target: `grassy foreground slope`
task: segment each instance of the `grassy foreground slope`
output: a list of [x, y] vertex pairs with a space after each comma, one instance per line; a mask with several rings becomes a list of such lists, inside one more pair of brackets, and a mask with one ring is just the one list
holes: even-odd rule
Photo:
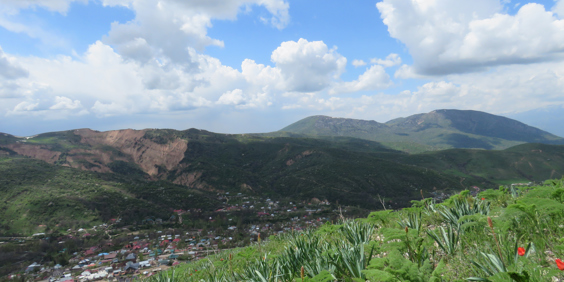
[[113, 218], [121, 218], [123, 224], [139, 222], [149, 217], [167, 220], [173, 213], [171, 209], [188, 209], [193, 208], [212, 209], [218, 206], [217, 200], [200, 191], [163, 181], [150, 182], [139, 177], [125, 177], [120, 175], [89, 172], [62, 166], [51, 165], [41, 161], [15, 156], [0, 156], [0, 235], [12, 235], [16, 234], [27, 235], [48, 230], [89, 227], [97, 223], [106, 223]]
[[206, 259], [182, 265], [146, 280], [150, 282], [170, 281], [396, 281], [561, 281], [564, 277], [564, 240], [561, 236], [564, 232], [564, 180], [547, 180], [544, 185], [517, 189], [503, 188], [485, 191], [474, 197], [467, 190], [455, 195], [442, 203], [435, 203], [430, 199], [414, 201], [412, 207], [394, 211], [374, 211], [366, 219], [346, 220], [338, 224], [327, 223], [319, 229], [270, 237], [267, 241], [259, 241], [250, 247], [222, 252]]

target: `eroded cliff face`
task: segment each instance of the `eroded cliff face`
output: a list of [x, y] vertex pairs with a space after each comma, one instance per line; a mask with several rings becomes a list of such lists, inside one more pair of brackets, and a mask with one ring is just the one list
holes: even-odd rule
[[72, 143], [72, 147], [61, 150], [48, 144], [41, 145], [26, 143], [25, 140], [1, 146], [11, 150], [21, 155], [45, 161], [52, 164], [58, 163], [76, 168], [99, 172], [112, 172], [108, 165], [115, 161], [134, 162], [146, 173], [154, 177], [158, 175], [159, 169], [172, 170], [176, 168], [184, 157], [188, 141], [180, 138], [175, 138], [164, 144], [158, 144], [145, 137], [146, 130], [132, 130], [132, 129], [101, 132], [88, 129], [79, 129], [72, 132], [71, 136], [76, 135], [80, 137], [80, 141], [76, 140]]
[[43, 145], [36, 145], [21, 143], [14, 143], [3, 146], [8, 148], [21, 155], [22, 155], [37, 159], [42, 160], [51, 164], [53, 164], [60, 159], [59, 158], [62, 153], [60, 152], [50, 150], [49, 148]]
[[[179, 138], [177, 138], [165, 144], [158, 144], [144, 137], [146, 130], [130, 130], [132, 129], [103, 132], [99, 132], [88, 129], [75, 130], [75, 134], [82, 137], [81, 143], [87, 144], [93, 147], [104, 145], [114, 148], [129, 157], [146, 173], [152, 176], [156, 176], [159, 171], [159, 166], [166, 168], [168, 170], [174, 169], [184, 157], [184, 153], [187, 148], [187, 141]], [[100, 151], [95, 155], [100, 155], [106, 165], [112, 158], [107, 154]], [[126, 161], [126, 157], [119, 157], [117, 159]]]

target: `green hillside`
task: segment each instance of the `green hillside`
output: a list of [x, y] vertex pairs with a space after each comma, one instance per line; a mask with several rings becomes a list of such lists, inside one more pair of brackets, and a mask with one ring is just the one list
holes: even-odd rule
[[484, 191], [474, 197], [466, 190], [439, 204], [431, 199], [414, 202], [412, 207], [394, 211], [373, 211], [367, 218], [354, 220], [345, 219], [335, 224], [328, 222], [320, 228], [299, 232], [290, 232], [271, 237], [264, 241], [259, 240], [250, 247], [227, 250], [201, 260], [180, 265], [145, 280], [149, 282], [204, 281], [328, 281], [382, 281], [391, 282], [408, 281], [435, 282], [468, 281], [525, 281], [529, 282], [560, 281], [564, 276], [564, 242], [562, 238], [564, 214], [564, 180], [551, 180], [540, 186], [511, 189], [503, 188]]
[[[526, 144], [499, 151], [463, 149], [454, 149], [417, 154], [409, 154], [392, 150], [378, 142], [355, 138], [334, 136], [326, 136], [318, 138], [274, 137], [252, 134], [228, 135], [193, 129], [182, 131], [164, 129], [157, 130], [108, 132], [104, 133], [89, 131], [84, 134], [81, 130], [42, 134], [21, 143], [6, 145], [3, 152], [15, 154], [12, 149], [32, 157], [46, 156], [46, 160], [59, 165], [70, 166], [87, 170], [112, 172], [123, 177], [165, 181], [200, 191], [242, 192], [273, 197], [287, 197], [304, 200], [326, 199], [331, 202], [368, 208], [381, 205], [378, 197], [384, 198], [391, 207], [402, 207], [411, 200], [434, 192], [466, 189], [472, 186], [487, 188], [518, 182], [541, 181], [545, 179], [562, 176], [564, 172], [564, 146], [537, 144]], [[180, 150], [167, 152], [174, 144], [185, 146]]]
[[20, 157], [0, 157], [0, 236], [14, 234], [23, 234], [27, 235], [48, 230], [64, 230], [71, 228], [90, 227], [94, 224], [107, 223], [111, 218], [120, 219], [122, 224], [129, 224], [149, 218], [161, 218], [166, 221], [173, 213], [171, 209], [188, 209], [193, 208], [212, 209], [218, 206], [218, 202], [203, 192], [162, 181], [148, 181], [141, 178], [124, 177], [114, 174], [102, 174], [53, 165], [41, 161]]
[[[478, 186], [483, 189], [511, 183], [538, 181], [564, 176], [564, 145], [525, 144], [502, 150], [454, 149], [413, 154], [393, 150], [378, 142], [349, 137], [327, 136], [318, 138], [274, 137], [252, 134], [228, 135], [193, 129], [182, 131], [164, 129], [139, 131], [131, 130], [104, 132], [80, 130], [42, 134], [27, 140], [0, 145], [2, 159], [0, 184], [3, 190], [1, 207], [3, 231], [31, 232], [41, 225], [48, 226], [67, 219], [74, 225], [90, 221], [99, 222], [125, 215], [130, 222], [142, 220], [151, 213], [165, 218], [171, 208], [215, 207], [216, 203], [205, 196], [210, 192], [228, 192], [307, 201], [314, 198], [344, 205], [358, 206], [369, 209], [382, 206], [381, 198], [387, 207], [398, 208], [407, 206], [410, 200], [433, 196]], [[44, 160], [50, 164], [32, 159], [17, 157], [23, 155]], [[41, 213], [43, 209], [54, 212]]]
[[302, 136], [318, 137], [323, 136], [346, 136], [381, 142], [392, 148], [412, 153], [453, 148], [503, 149], [524, 143], [564, 144], [564, 139], [541, 130], [511, 119], [482, 112], [474, 111], [448, 110], [437, 110], [429, 113], [415, 115], [405, 118], [399, 118], [383, 123], [373, 121], [338, 118], [333, 118], [325, 116], [314, 116], [303, 119], [282, 129], [278, 132], [269, 134], [269, 136], [278, 136], [283, 133], [298, 134]]
[[532, 144], [525, 144], [499, 151], [494, 151], [463, 149], [453, 149], [419, 154], [392, 156], [384, 154], [378, 156], [396, 161], [400, 163], [409, 164], [429, 168], [450, 175], [457, 175], [466, 179], [472, 179], [486, 183], [507, 184], [533, 181], [537, 182], [552, 178], [559, 178], [564, 176], [564, 146], [560, 145]]
[[[361, 141], [341, 144], [341, 147], [355, 146], [355, 150], [344, 150], [333, 144], [313, 139], [265, 138], [258, 140], [241, 142], [233, 140], [222, 142], [189, 141], [184, 159], [180, 165], [187, 168], [169, 171], [168, 180], [174, 180], [178, 175], [202, 172], [199, 182], [211, 187], [227, 191], [241, 191], [262, 193], [271, 196], [293, 197], [303, 199], [319, 198], [347, 205], [358, 205], [369, 207], [377, 205], [377, 195], [391, 199], [394, 205], [399, 205], [420, 195], [420, 190], [428, 191], [435, 187], [446, 189], [458, 186], [458, 178], [446, 175], [441, 176], [434, 171], [382, 159], [369, 151], [377, 151], [378, 147], [371, 147], [372, 144]], [[391, 152], [384, 150], [388, 154], [403, 155], [403, 153]]]
[[0, 132], [0, 145], [3, 145], [13, 143], [19, 140], [20, 139], [9, 134], [3, 133]]

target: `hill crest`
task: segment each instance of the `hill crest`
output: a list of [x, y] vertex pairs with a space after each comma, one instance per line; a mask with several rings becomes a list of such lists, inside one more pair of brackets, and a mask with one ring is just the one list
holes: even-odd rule
[[431, 150], [458, 148], [503, 149], [520, 144], [527, 143], [564, 144], [564, 139], [550, 133], [509, 118], [478, 111], [467, 110], [442, 109], [429, 112], [391, 120], [385, 123], [368, 120], [362, 120], [343, 118], [335, 118], [324, 116], [314, 116], [305, 118], [282, 129], [278, 132], [287, 132], [309, 136], [345, 136], [370, 140], [378, 142], [397, 143], [409, 143], [427, 146]]

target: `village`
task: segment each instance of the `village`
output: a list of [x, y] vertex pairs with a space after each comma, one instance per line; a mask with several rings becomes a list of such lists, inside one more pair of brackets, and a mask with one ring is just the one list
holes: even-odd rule
[[[257, 242], [257, 239], [310, 228], [315, 228], [327, 222], [335, 220], [347, 212], [348, 207], [338, 208], [327, 201], [314, 198], [309, 201], [294, 202], [289, 200], [274, 200], [240, 194], [231, 196], [227, 193], [218, 193], [218, 199], [225, 201], [223, 208], [210, 212], [203, 212], [197, 209], [189, 210], [173, 210], [170, 219], [148, 219], [143, 221], [141, 226], [122, 226], [119, 217], [91, 228], [69, 229], [64, 235], [54, 238], [42, 233], [36, 234], [26, 240], [45, 241], [59, 241], [61, 257], [65, 257], [62, 262], [44, 259], [24, 266], [19, 272], [10, 274], [7, 279], [29, 280], [50, 282], [77, 281], [129, 281], [145, 278], [172, 267], [204, 258], [221, 250], [246, 246]], [[82, 248], [71, 247], [82, 244]]]

